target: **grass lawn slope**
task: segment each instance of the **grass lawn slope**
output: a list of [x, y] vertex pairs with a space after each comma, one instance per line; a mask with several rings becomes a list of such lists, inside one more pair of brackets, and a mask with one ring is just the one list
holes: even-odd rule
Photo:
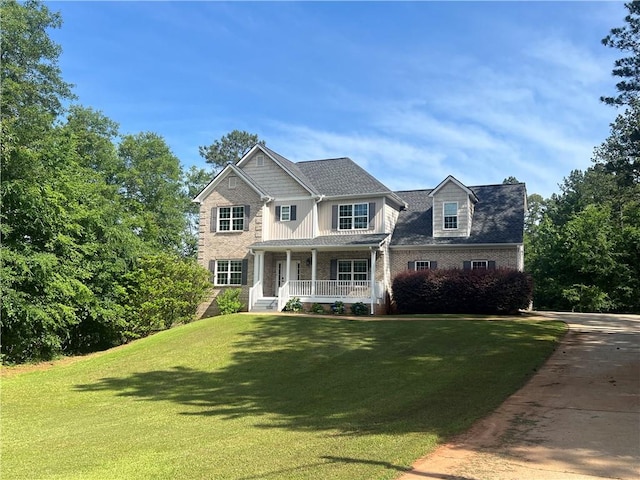
[[295, 316], [256, 316], [244, 314], [212, 318], [176, 328], [110, 351], [23, 373], [3, 372], [1, 399], [2, 443], [0, 477], [8, 479], [350, 479], [392, 479], [448, 437], [469, 427], [473, 421], [489, 413], [528, 379], [553, 350], [566, 327], [560, 322], [465, 320], [350, 321], [345, 319]]

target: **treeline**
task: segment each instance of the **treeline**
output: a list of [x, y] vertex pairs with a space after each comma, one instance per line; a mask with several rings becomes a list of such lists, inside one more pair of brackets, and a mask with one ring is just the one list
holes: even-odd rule
[[195, 211], [190, 199], [188, 176], [161, 136], [149, 132], [121, 135], [116, 123], [99, 112], [73, 103], [72, 86], [63, 80], [58, 64], [60, 49], [48, 36], [47, 29], [61, 27], [61, 17], [37, 1], [1, 0], [1, 137], [1, 209], [0, 284], [2, 289], [1, 310], [1, 353], [3, 362], [18, 362], [50, 358], [59, 354], [87, 352], [107, 348], [190, 319], [209, 288], [208, 272], [193, 261], [197, 245], [193, 222]]
[[533, 194], [529, 199], [529, 214], [526, 231], [525, 259], [526, 269], [533, 274], [535, 281], [534, 307], [541, 309], [616, 312], [640, 312], [640, 101], [638, 97], [640, 90], [640, 1], [625, 4], [628, 11], [623, 28], [614, 28], [601, 42], [606, 46], [618, 49], [627, 55], [614, 62], [613, 76], [618, 78], [615, 96], [602, 97], [601, 100], [622, 110], [611, 127], [610, 134], [606, 141], [594, 151], [593, 165], [585, 171], [573, 171], [560, 186], [561, 191], [547, 200]]

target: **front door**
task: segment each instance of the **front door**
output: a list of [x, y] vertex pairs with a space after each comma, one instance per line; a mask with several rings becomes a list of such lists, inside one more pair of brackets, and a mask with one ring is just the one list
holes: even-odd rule
[[[286, 261], [276, 261], [276, 278], [275, 295], [278, 296], [278, 290], [286, 281]], [[300, 265], [300, 261], [291, 261], [290, 266], [290, 280], [299, 280]]]

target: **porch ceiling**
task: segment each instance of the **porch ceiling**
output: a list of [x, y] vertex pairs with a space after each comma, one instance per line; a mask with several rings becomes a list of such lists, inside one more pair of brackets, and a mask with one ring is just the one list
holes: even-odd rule
[[273, 251], [300, 250], [307, 251], [311, 249], [326, 250], [359, 250], [373, 248], [379, 248], [389, 236], [389, 234], [361, 234], [357, 235], [339, 235], [321, 236], [309, 239], [274, 240], [254, 243], [248, 247], [255, 250]]

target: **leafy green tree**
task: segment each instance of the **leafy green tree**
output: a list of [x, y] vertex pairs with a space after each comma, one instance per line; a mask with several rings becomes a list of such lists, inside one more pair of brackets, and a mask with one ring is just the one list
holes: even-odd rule
[[118, 153], [122, 163], [122, 169], [117, 175], [127, 211], [130, 215], [131, 227], [142, 240], [155, 245], [159, 248], [165, 247], [177, 252], [184, 252], [187, 227], [186, 215], [190, 207], [190, 200], [183, 188], [182, 180], [183, 176], [180, 162], [167, 145], [163, 138], [154, 133], [147, 132], [134, 135], [126, 135], [118, 147]]
[[[13, 0], [0, 0], [0, 71], [1, 97], [0, 110], [2, 121], [3, 148], [13, 149], [20, 142], [24, 143], [37, 138], [46, 130], [50, 128], [52, 120], [62, 112], [64, 100], [73, 98], [70, 85], [62, 80], [58, 60], [61, 50], [48, 36], [47, 30], [60, 27], [62, 22], [59, 14], [51, 12], [44, 4], [31, 0], [19, 3]], [[3, 157], [3, 176], [6, 171]]]
[[223, 136], [219, 140], [215, 140], [211, 145], [199, 147], [199, 152], [202, 157], [205, 158], [207, 163], [211, 164], [214, 170], [218, 170], [229, 162], [235, 163], [240, 160], [245, 153], [256, 144], [265, 145], [265, 142], [259, 139], [258, 135], [249, 133], [245, 131], [234, 130]]
[[[62, 353], [86, 352], [117, 345], [144, 331], [139, 322], [158, 325], [158, 315], [167, 315], [162, 326], [185, 320], [197, 304], [206, 271], [185, 260], [180, 260], [174, 252], [181, 247], [187, 197], [179, 164], [162, 139], [152, 133], [126, 137], [117, 149], [118, 125], [97, 111], [79, 106], [63, 107], [73, 97], [57, 66], [59, 47], [48, 38], [46, 29], [60, 26], [60, 18], [38, 2], [0, 1], [2, 52], [1, 156], [0, 267], [0, 327], [2, 331], [1, 361], [17, 362], [49, 358]], [[134, 285], [143, 271], [148, 283]], [[132, 305], [140, 305], [136, 315], [132, 315]]]

